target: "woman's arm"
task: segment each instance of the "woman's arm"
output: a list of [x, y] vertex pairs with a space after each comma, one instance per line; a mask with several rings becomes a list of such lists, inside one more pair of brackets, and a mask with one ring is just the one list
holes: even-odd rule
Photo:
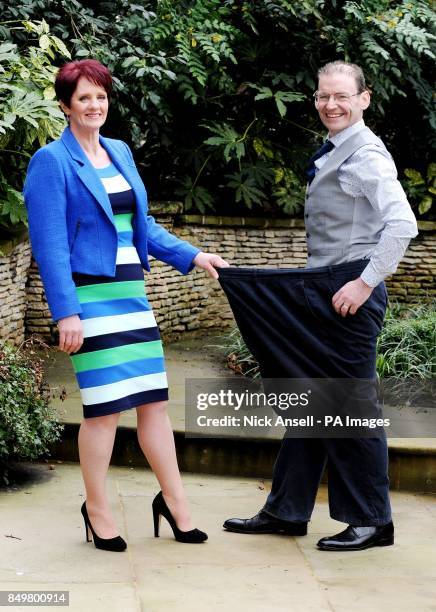
[[33, 253], [43, 282], [49, 307], [54, 320], [59, 319], [82, 312], [72, 277], [66, 218], [66, 210], [67, 206], [65, 178], [60, 162], [47, 146], [38, 151], [32, 158], [29, 165], [24, 187], [24, 197], [28, 214], [29, 230]]

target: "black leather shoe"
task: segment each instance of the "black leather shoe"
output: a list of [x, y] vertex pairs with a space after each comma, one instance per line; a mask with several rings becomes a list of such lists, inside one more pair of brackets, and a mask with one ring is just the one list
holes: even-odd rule
[[317, 545], [320, 550], [337, 551], [356, 551], [378, 546], [388, 546], [394, 544], [394, 524], [391, 522], [382, 526], [353, 526], [349, 525], [345, 530], [331, 537], [324, 537], [318, 541]]
[[226, 520], [223, 525], [226, 530], [238, 533], [257, 534], [280, 534], [298, 536], [302, 536], [307, 534], [307, 522], [291, 522], [278, 519], [261, 510], [258, 514], [251, 518], [247, 519], [234, 518]]

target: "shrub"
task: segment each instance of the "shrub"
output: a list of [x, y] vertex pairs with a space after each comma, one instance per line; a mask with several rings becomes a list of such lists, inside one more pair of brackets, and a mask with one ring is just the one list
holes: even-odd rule
[[62, 41], [50, 34], [47, 23], [43, 21], [36, 23], [26, 22], [14, 24], [14, 29], [27, 32], [31, 40], [24, 50], [20, 50], [16, 44], [9, 42], [0, 43], [0, 231], [0, 238], [7, 237], [12, 233], [22, 231], [27, 219], [23, 197], [21, 192], [23, 179], [29, 159], [36, 147], [44, 145], [49, 140], [58, 137], [65, 124], [63, 115], [54, 99], [55, 93], [53, 85], [56, 68], [52, 63], [56, 52], [67, 58], [70, 54]]
[[20, 348], [16, 348], [6, 343], [0, 343], [0, 477], [7, 483], [8, 464], [13, 460], [35, 459], [48, 452], [48, 446], [59, 439], [62, 429], [56, 412], [49, 402], [50, 396], [49, 387], [44, 383], [43, 368], [43, 361], [36, 351], [34, 342], [30, 340], [25, 342]]
[[407, 309], [396, 307], [388, 311], [384, 327], [378, 339], [377, 350], [377, 370], [381, 378], [399, 378], [430, 379], [436, 375], [436, 307], [434, 303]]
[[432, 209], [434, 197], [436, 194], [436, 162], [429, 165], [426, 173], [422, 174], [414, 169], [406, 168], [404, 172], [406, 178], [403, 181], [403, 186], [411, 204], [420, 214], [424, 214], [428, 212]]

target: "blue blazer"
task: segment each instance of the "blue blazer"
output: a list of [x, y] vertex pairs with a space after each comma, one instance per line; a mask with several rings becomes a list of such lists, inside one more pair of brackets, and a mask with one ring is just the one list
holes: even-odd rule
[[[117, 236], [113, 214], [108, 196], [99, 177], [68, 126], [59, 139], [39, 149], [30, 161], [24, 187], [24, 196], [28, 213], [29, 231], [34, 256], [39, 268], [49, 306], [54, 320], [81, 313], [81, 309], [72, 277], [73, 272], [114, 277], [116, 268]], [[136, 213], [134, 217], [134, 242], [143, 268], [149, 270], [148, 254], [169, 264], [185, 274], [194, 267], [192, 261], [200, 250], [171, 234], [147, 214], [147, 194], [134, 162], [130, 149], [124, 142], [100, 136], [100, 143], [105, 148], [114, 164], [132, 187], [136, 198]]]

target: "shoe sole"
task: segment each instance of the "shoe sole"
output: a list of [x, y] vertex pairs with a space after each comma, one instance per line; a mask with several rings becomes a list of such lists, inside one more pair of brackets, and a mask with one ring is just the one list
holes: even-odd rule
[[226, 531], [243, 534], [256, 535], [261, 535], [274, 534], [278, 535], [299, 536], [303, 536], [307, 535], [307, 530], [303, 531], [296, 531], [288, 530], [290, 531], [282, 530], [264, 530], [260, 531], [256, 530], [256, 531], [245, 530], [223, 526]]
[[370, 543], [364, 546], [343, 547], [325, 546], [318, 546], [318, 550], [323, 551], [332, 551], [341, 552], [366, 550], [372, 547], [379, 547], [390, 546], [394, 544], [394, 537], [390, 538], [384, 539], [378, 542], [374, 543]]

